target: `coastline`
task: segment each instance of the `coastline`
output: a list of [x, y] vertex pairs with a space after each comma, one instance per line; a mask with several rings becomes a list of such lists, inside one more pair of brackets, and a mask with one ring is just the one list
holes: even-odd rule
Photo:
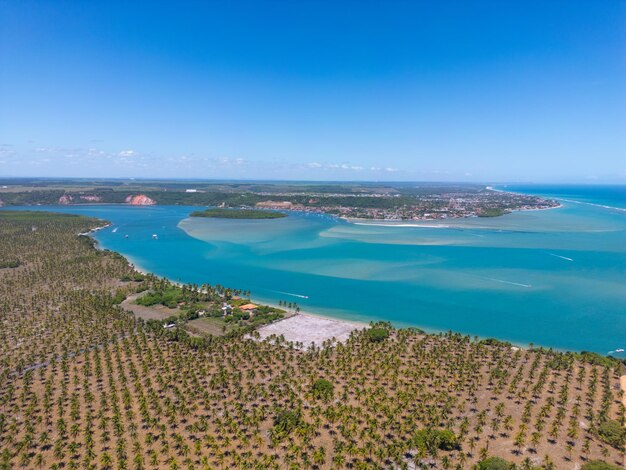
[[[384, 315], [382, 317], [364, 315], [358, 318], [358, 314], [352, 315], [353, 311], [347, 309], [345, 315], [341, 309], [334, 309], [334, 305], [322, 312], [316, 312], [314, 307], [309, 307], [298, 314], [304, 316], [311, 316], [336, 322], [341, 322], [344, 324], [357, 326], [362, 328], [367, 327], [370, 321], [385, 321]], [[464, 335], [481, 339], [487, 339], [492, 338], [509, 343], [513, 346], [527, 349], [531, 341], [520, 341], [519, 338], [510, 338], [494, 334], [488, 335], [478, 333], [474, 330], [462, 329], [455, 329], [454, 331]], [[427, 326], [417, 323], [402, 323], [394, 323], [394, 328], [404, 328], [413, 327], [422, 329], [429, 334], [435, 334], [444, 333], [451, 329], [445, 325], [440, 328]], [[532, 343], [536, 346], [563, 352], [568, 351], [579, 352], [585, 348], [574, 348], [560, 347], [550, 343], [543, 343], [535, 339]], [[147, 274], [153, 271], [142, 266], [141, 261], [132, 258], [122, 253], [120, 253], [136, 271], [143, 274]], [[100, 249], [107, 249], [92, 235], [97, 235], [99, 239], [101, 234], [96, 234], [98, 231], [115, 224], [107, 223], [90, 232], [96, 242], [96, 246]], [[276, 303], [281, 296], [276, 296], [274, 302], [264, 301], [252, 295], [253, 302], [277, 307]], [[593, 349], [604, 356], [606, 349], [600, 350]], [[153, 268], [159, 270], [159, 266], [154, 265]], [[106, 244], [107, 238], [103, 238]], [[149, 263], [149, 259], [144, 260]], [[237, 287], [236, 283], [232, 286]], [[280, 288], [279, 284], [275, 285]], [[171, 281], [180, 284], [179, 282]]]
[[[310, 331], [320, 330], [326, 332], [325, 339], [334, 338], [332, 325], [337, 325], [350, 332], [370, 327], [370, 322], [345, 319], [330, 315], [318, 313], [308, 310], [302, 310], [298, 312], [290, 311], [274, 302], [256, 299], [251, 295], [250, 302], [288, 311], [286, 317], [269, 324], [260, 327], [256, 330], [266, 332], [265, 337], [274, 334], [278, 335], [282, 334], [287, 338], [286, 332], [290, 332], [295, 319], [306, 319], [310, 321], [300, 322], [298, 326], [299, 330], [295, 334], [300, 337], [310, 337]], [[519, 343], [513, 340], [483, 336], [465, 332], [456, 332], [463, 335], [477, 338], [481, 340], [494, 339], [501, 342], [510, 343], [512, 350], [527, 350], [529, 345]], [[409, 325], [399, 326], [394, 328], [418, 328], [428, 334], [441, 334], [450, 330], [438, 330], [416, 325]], [[152, 273], [133, 262], [125, 255], [118, 253], [129, 261], [129, 265], [139, 273], [146, 275]], [[535, 344], [534, 347], [539, 348], [551, 349], [562, 352], [566, 352], [570, 350]], [[185, 284], [166, 278], [175, 285], [180, 286]], [[347, 339], [348, 334], [343, 338], [336, 338], [340, 341]], [[312, 341], [319, 346], [322, 341]], [[293, 337], [293, 342], [302, 341]], [[280, 324], [279, 328], [273, 327]]]
[[559, 203], [557, 206], [544, 208], [522, 209], [517, 209], [496, 217], [484, 217], [472, 216], [443, 219], [441, 224], [436, 223], [437, 219], [407, 220], [398, 220], [370, 219], [348, 218], [341, 219], [353, 225], [391, 227], [432, 228], [437, 229], [456, 228], [455, 224], [464, 221], [470, 220], [495, 219], [509, 215], [513, 213], [540, 211], [559, 209], [565, 207], [564, 205]]
[[[306, 326], [293, 333], [306, 339], [307, 336], [311, 336], [310, 331], [317, 332], [317, 336], [324, 336], [323, 340], [312, 340], [317, 345], [321, 345], [322, 341], [337, 336], [332, 333], [339, 331], [341, 336], [344, 335], [340, 340], [345, 340], [351, 331], [370, 327], [369, 323], [351, 320], [347, 320], [308, 311], [293, 312], [286, 309], [282, 306], [277, 305], [276, 303], [263, 300], [257, 300], [251, 295], [250, 302], [265, 305], [287, 311], [287, 316], [268, 325], [261, 326], [257, 331], [262, 331], [267, 333], [265, 336], [272, 334], [289, 334], [293, 323], [297, 323], [292, 319], [306, 319], [302, 323]], [[145, 268], [126, 255], [116, 252], [127, 260], [129, 266], [142, 275], [154, 274]], [[111, 222], [104, 225], [93, 229], [87, 232], [78, 234], [80, 236], [88, 236], [94, 240], [96, 249], [102, 250], [100, 243], [97, 239], [91, 236], [95, 232], [104, 229], [113, 225]], [[185, 284], [168, 278], [167, 280], [180, 287]], [[278, 328], [268, 328], [278, 324], [283, 324]], [[287, 324], [282, 322], [290, 322]]]
[[[563, 208], [564, 204], [558, 203], [558, 205], [552, 207], [520, 209], [515, 209], [496, 217], [481, 217], [477, 216], [455, 217], [443, 219], [418, 219], [396, 220], [375, 219], [355, 218], [348, 218], [340, 217], [340, 219], [354, 225], [373, 226], [400, 227], [435, 228], [454, 228], [454, 223], [465, 220], [490, 219], [504, 217], [513, 213], [522, 212], [543, 211]], [[610, 208], [607, 205], [602, 207]], [[511, 193], [515, 195], [520, 193]], [[625, 211], [626, 209], [618, 209]]]
[[[435, 223], [437, 219], [401, 220], [370, 219], [360, 218], [342, 218], [340, 219], [354, 225], [373, 226], [406, 227], [438, 228], [450, 228], [452, 226]], [[471, 218], [469, 217], [460, 217], [453, 219], [446, 219], [446, 224], [450, 220], [462, 220]]]
[[275, 323], [287, 320], [296, 316], [301, 316], [321, 319], [333, 322], [337, 322], [359, 328], [368, 328], [370, 324], [364, 321], [348, 320], [331, 316], [313, 312], [308, 310], [301, 310], [298, 312], [291, 312], [284, 307], [280, 306], [275, 303], [262, 300], [255, 301], [253, 295], [250, 300], [251, 302], [265, 305], [284, 310], [291, 314]]
[[[297, 336], [307, 336], [310, 330], [322, 329], [328, 331], [334, 328], [327, 328], [331, 325], [340, 325], [351, 331], [369, 327], [369, 322], [343, 319], [335, 316], [316, 313], [309, 310], [302, 310], [297, 313], [291, 311], [289, 316], [273, 323], [260, 327], [257, 331], [297, 318], [312, 320], [308, 322], [301, 322], [299, 331], [297, 331]], [[522, 349], [528, 349], [528, 345], [504, 338], [478, 335], [470, 332], [458, 332], [463, 335], [479, 338], [479, 340], [494, 339], [511, 344], [511, 348]], [[152, 274], [156, 275], [128, 256], [115, 251], [128, 261], [128, 265], [141, 274], [145, 275]], [[434, 329], [418, 325], [407, 325], [393, 326], [399, 328], [418, 328], [429, 334], [439, 334], [451, 330], [443, 329]], [[113, 225], [111, 222], [92, 230], [86, 234], [95, 241], [95, 249], [104, 249], [92, 234], [98, 231]], [[263, 300], [256, 300], [252, 295], [249, 301], [285, 310], [282, 306], [278, 306], [277, 303]], [[534, 347], [550, 349], [563, 352], [570, 350], [533, 343]], [[172, 280], [164, 276], [159, 275], [175, 285], [181, 286], [185, 283]], [[284, 331], [276, 331], [268, 334], [284, 334]], [[290, 330], [291, 324], [282, 324], [287, 326], [286, 330]], [[331, 334], [324, 339], [329, 339], [335, 336]], [[320, 345], [322, 341], [312, 341]], [[377, 321], [375, 318], [370, 321]], [[264, 331], [272, 331], [273, 329]]]
[[[94, 228], [86, 232], [76, 234], [79, 236], [90, 236], [94, 233], [100, 230], [102, 230], [108, 227], [113, 225], [112, 223], [108, 222], [105, 225]], [[96, 239], [94, 239], [97, 243], [98, 243]]]
[[[588, 205], [601, 208], [610, 210], [614, 210], [622, 212], [626, 212], [626, 208], [622, 207], [611, 206], [592, 202], [583, 201], [579, 201], [571, 199], [560, 197], [550, 197], [558, 202], [558, 201], [562, 201], [568, 203], [584, 205]], [[522, 195], [527, 195], [526, 193], [522, 193], [500, 189], [489, 186], [485, 188], [487, 189], [496, 192], [515, 194]], [[561, 208], [565, 205], [559, 202], [558, 206], [542, 209], [527, 209], [530, 210], [544, 210]], [[538, 197], [547, 198], [547, 196], [532, 194]]]

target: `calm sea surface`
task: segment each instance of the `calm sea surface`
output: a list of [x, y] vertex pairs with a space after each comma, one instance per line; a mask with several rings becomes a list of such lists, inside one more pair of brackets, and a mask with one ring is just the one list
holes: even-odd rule
[[478, 218], [449, 221], [434, 228], [432, 223], [415, 226], [356, 225], [324, 216], [291, 213], [288, 218], [269, 220], [188, 219], [195, 207], [168, 206], [146, 207], [110, 206], [38, 207], [29, 209], [63, 211], [108, 219], [113, 225], [94, 234], [101, 246], [122, 253], [141, 268], [177, 281], [218, 284], [251, 290], [255, 299], [271, 302], [282, 300], [297, 302], [303, 310], [351, 320], [388, 320], [399, 326], [417, 326], [432, 331], [452, 330], [483, 337], [496, 337], [524, 345], [530, 343], [569, 350], [591, 350], [604, 354], [626, 345], [626, 186], [512, 186], [501, 186], [502, 189], [559, 198], [564, 207], [552, 210], [519, 212], [493, 219]]

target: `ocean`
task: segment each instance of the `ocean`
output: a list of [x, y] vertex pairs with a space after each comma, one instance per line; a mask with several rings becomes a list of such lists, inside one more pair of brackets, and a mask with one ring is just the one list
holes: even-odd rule
[[387, 320], [400, 327], [415, 326], [433, 332], [450, 330], [480, 337], [493, 337], [524, 346], [531, 344], [565, 350], [589, 350], [604, 354], [626, 346], [626, 186], [589, 186], [503, 185], [497, 189], [557, 197], [563, 206], [557, 209], [517, 212], [496, 218], [455, 219], [440, 223], [357, 225], [322, 215], [291, 213], [287, 218], [267, 220], [240, 220], [189, 218], [189, 213], [199, 208], [186, 206], [135, 207], [111, 205], [32, 207], [28, 209], [76, 213], [107, 219], [114, 225], [93, 234], [102, 247], [120, 252], [139, 267], [175, 281], [218, 284], [250, 290], [255, 300], [277, 303], [280, 299], [297, 303], [302, 310], [343, 319], [363, 321]]

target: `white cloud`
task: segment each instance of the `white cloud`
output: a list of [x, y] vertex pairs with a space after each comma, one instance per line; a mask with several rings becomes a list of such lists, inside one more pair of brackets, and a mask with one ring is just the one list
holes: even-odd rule
[[120, 157], [127, 158], [137, 155], [137, 152], [133, 150], [123, 150], [118, 153], [119, 158]]
[[397, 168], [387, 167], [386, 168], [373, 166], [367, 167], [360, 165], [356, 165], [348, 163], [327, 163], [311, 162], [305, 165], [308, 168], [314, 169], [333, 170], [341, 170], [359, 172], [365, 171], [376, 172], [395, 172], [399, 171]]
[[107, 153], [101, 150], [99, 150], [95, 148], [91, 148], [87, 150], [87, 155], [92, 156], [106, 156], [107, 154]]

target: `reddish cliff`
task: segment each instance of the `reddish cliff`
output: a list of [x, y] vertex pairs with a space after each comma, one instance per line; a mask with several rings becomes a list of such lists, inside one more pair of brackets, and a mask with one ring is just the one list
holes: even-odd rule
[[144, 195], [139, 194], [141, 195], [129, 195], [125, 200], [125, 202], [131, 205], [155, 205], [156, 201]]
[[73, 197], [72, 196], [68, 194], [65, 194], [61, 196], [58, 201], [58, 204], [64, 205], [68, 205], [72, 203], [73, 199]]

